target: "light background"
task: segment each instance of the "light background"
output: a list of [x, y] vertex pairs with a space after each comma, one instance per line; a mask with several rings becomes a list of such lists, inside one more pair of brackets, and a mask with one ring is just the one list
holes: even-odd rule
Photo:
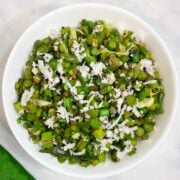
[[[11, 49], [24, 30], [34, 22], [38, 18], [52, 10], [70, 4], [84, 2], [95, 2], [112, 4], [130, 11], [144, 20], [152, 26], [165, 42], [173, 57], [177, 70], [179, 78], [180, 76], [180, 21], [180, 0], [98, 0], [94, 1], [90, 0], [28, 0], [1, 0], [0, 3], [0, 78], [2, 78], [3, 69]], [[177, 112], [175, 120], [166, 138], [156, 151], [151, 156], [136, 167], [122, 174], [107, 178], [103, 180], [144, 180], [142, 179], [151, 180], [180, 180], [180, 115], [178, 110]], [[41, 180], [53, 180], [57, 179], [66, 180], [77, 180], [77, 178], [68, 177], [49, 170], [38, 163], [33, 159], [22, 149], [13, 136], [8, 127], [3, 111], [2, 102], [0, 98], [0, 143], [5, 147], [25, 166], [27, 170], [33, 174], [36, 179]]]

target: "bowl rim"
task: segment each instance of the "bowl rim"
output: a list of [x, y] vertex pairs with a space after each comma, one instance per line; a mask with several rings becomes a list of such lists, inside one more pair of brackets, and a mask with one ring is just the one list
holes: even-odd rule
[[[152, 154], [152, 152], [156, 150], [156, 149], [166, 136], [173, 122], [177, 109], [178, 101], [179, 97], [178, 88], [179, 87], [176, 69], [174, 64], [173, 59], [168, 49], [163, 41], [155, 30], [151, 28], [152, 27], [148, 24], [142, 19], [129, 11], [114, 5], [103, 3], [85, 2], [87, 3], [77, 3], [60, 7], [49, 12], [39, 18], [29, 26], [26, 29], [21, 35], [16, 42], [10, 53], [5, 65], [3, 73], [1, 85], [2, 94], [2, 99], [3, 109], [5, 113], [5, 116], [12, 133], [24, 151], [25, 151], [35, 160], [47, 168], [48, 168], [59, 173], [73, 177], [96, 178], [100, 178], [112, 176], [126, 171], [136, 166], [141, 162]], [[8, 111], [5, 104], [6, 99], [5, 96], [5, 78], [7, 75], [7, 69], [14, 52], [17, 45], [32, 28], [41, 21], [42, 21], [53, 14], [59, 11], [71, 8], [77, 7], [81, 8], [85, 6], [97, 6], [101, 8], [105, 7], [106, 8], [110, 8], [118, 10], [124, 13], [137, 21], [145, 26], [153, 35], [155, 39], [157, 39], [166, 54], [167, 57], [170, 63], [172, 71], [172, 75], [174, 82], [175, 89], [174, 90], [175, 95], [174, 102], [172, 108], [172, 113], [169, 117], [168, 125], [161, 136], [151, 148], [141, 157], [135, 162], [127, 167], [122, 168], [122, 169], [110, 172], [106, 172], [105, 174], [92, 174], [92, 176], [83, 175], [83, 174], [72, 173], [68, 173], [68, 174], [62, 170], [59, 169], [58, 171], [54, 170], [53, 167], [52, 167], [38, 159], [34, 157], [32, 153], [25, 148], [24, 148], [23, 144], [18, 138], [16, 135], [15, 131], [12, 126], [8, 117]]]

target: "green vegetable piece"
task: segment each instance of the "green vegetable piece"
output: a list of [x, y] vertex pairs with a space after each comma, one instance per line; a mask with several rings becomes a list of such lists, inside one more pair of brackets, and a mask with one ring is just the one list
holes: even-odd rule
[[90, 123], [88, 122], [84, 122], [82, 127], [82, 131], [86, 133], [90, 133], [91, 129], [90, 128]]
[[130, 60], [129, 56], [122, 56], [121, 60], [124, 62], [128, 62]]
[[114, 106], [110, 106], [110, 114], [114, 114], [118, 111], [117, 110]]
[[139, 52], [138, 52], [134, 54], [132, 58], [133, 63], [137, 63], [141, 60], [141, 56], [140, 56]]
[[27, 79], [31, 79], [32, 77], [31, 67], [30, 66], [26, 66], [25, 71], [25, 78]]
[[96, 58], [93, 56], [89, 56], [91, 55], [87, 56], [86, 56], [84, 60], [88, 63], [90, 64], [92, 62], [96, 62]]
[[52, 108], [48, 110], [48, 115], [51, 116], [55, 115], [56, 111], [56, 110]]
[[156, 114], [160, 114], [164, 112], [164, 110], [162, 104], [156, 103], [158, 104], [154, 104], [156, 105], [155, 112]]
[[28, 113], [26, 117], [28, 121], [33, 121], [37, 120], [36, 114], [34, 113]]
[[164, 92], [160, 92], [158, 96], [158, 100], [160, 104], [161, 103], [162, 105], [163, 101], [165, 95]]
[[152, 106], [154, 102], [154, 98], [152, 97], [150, 98], [145, 98], [144, 100], [137, 103], [137, 107], [140, 108], [148, 107]]
[[128, 151], [128, 155], [131, 156], [135, 154], [136, 152], [136, 148], [133, 148], [129, 153]]
[[78, 94], [83, 93], [88, 93], [90, 90], [91, 89], [87, 86], [79, 86], [75, 89], [77, 89], [77, 93], [80, 93]]
[[36, 40], [34, 43], [33, 48], [36, 49], [42, 44], [42, 41], [40, 40]]
[[42, 109], [40, 108], [38, 108], [36, 114], [37, 117], [41, 117]]
[[109, 108], [110, 107], [110, 103], [107, 101], [103, 101], [102, 107], [103, 106], [105, 108]]
[[65, 34], [69, 34], [70, 30], [70, 27], [62, 27], [61, 31], [61, 35], [64, 36]]
[[80, 164], [80, 166], [85, 167], [87, 167], [90, 163], [87, 161], [81, 161]]
[[143, 125], [144, 130], [149, 133], [153, 131], [154, 128], [152, 124], [146, 123]]
[[45, 97], [52, 97], [52, 91], [49, 89], [45, 89], [44, 94]]
[[109, 50], [113, 50], [116, 49], [117, 45], [116, 41], [112, 40], [109, 41], [107, 46]]
[[138, 80], [146, 80], [147, 76], [146, 72], [142, 71], [139, 71], [138, 75], [137, 76]]
[[82, 24], [87, 26], [90, 32], [92, 32], [94, 27], [95, 27], [95, 23], [92, 21], [86, 20], [81, 21], [84, 22]]
[[150, 52], [144, 47], [140, 47], [140, 52], [144, 55], [146, 59], [152, 59], [152, 56]]
[[100, 55], [101, 61], [105, 61], [108, 55], [108, 53], [106, 52], [101, 52]]
[[51, 59], [49, 62], [49, 66], [54, 70], [56, 71], [57, 69], [58, 61], [55, 59]]
[[94, 47], [98, 47], [99, 44], [98, 39], [94, 38], [92, 40], [92, 46]]
[[93, 134], [96, 139], [103, 139], [105, 135], [105, 133], [103, 129], [103, 128], [100, 127], [100, 128], [94, 131]]
[[23, 83], [24, 87], [27, 88], [31, 87], [33, 82], [31, 81], [33, 80], [25, 80]]
[[69, 108], [72, 106], [72, 98], [65, 98], [63, 99], [64, 107]]
[[23, 116], [19, 116], [21, 117], [18, 117], [17, 122], [19, 124], [24, 121], [24, 117]]
[[61, 154], [60, 156], [59, 154], [58, 160], [60, 163], [64, 163], [67, 159], [67, 156]]
[[63, 41], [60, 41], [59, 48], [60, 52], [67, 54], [68, 54], [68, 49], [66, 45]]
[[90, 120], [90, 124], [93, 129], [96, 129], [100, 127], [101, 123], [97, 118], [94, 118]]
[[144, 88], [138, 95], [139, 100], [143, 100], [147, 97], [151, 95], [150, 94], [151, 90], [148, 88]]
[[36, 75], [34, 76], [33, 77], [33, 82], [37, 84], [39, 84], [41, 82], [42, 78], [40, 76]]
[[50, 131], [42, 133], [41, 138], [42, 144], [43, 142], [43, 147], [49, 149], [53, 147], [53, 141], [52, 143], [53, 137], [52, 133], [53, 132]]
[[48, 141], [52, 141], [53, 139], [52, 131], [46, 131], [48, 132], [43, 132], [41, 136], [41, 141], [44, 142]]
[[148, 123], [149, 123], [153, 122], [155, 117], [154, 114], [150, 114], [146, 115], [147, 116], [143, 119]]
[[87, 41], [88, 45], [91, 45], [92, 43], [92, 39], [93, 41], [94, 35], [93, 34], [89, 34], [87, 37]]
[[16, 102], [14, 105], [17, 112], [21, 112], [19, 111], [23, 110], [23, 106], [22, 108], [21, 102]]
[[100, 109], [100, 116], [109, 116], [109, 109]]
[[159, 88], [159, 86], [160, 86], [158, 82], [150, 84], [150, 86], [153, 90]]
[[142, 137], [143, 136], [145, 132], [143, 128], [139, 127], [138, 128], [135, 132], [135, 133], [138, 137]]
[[98, 33], [97, 34], [97, 38], [99, 43], [103, 43], [103, 41], [105, 37], [105, 33], [102, 31]]
[[112, 89], [112, 86], [108, 85], [107, 86], [103, 86], [100, 91], [101, 94], [105, 94], [109, 93]]
[[123, 62], [114, 55], [111, 55], [110, 58], [110, 65], [113, 70], [115, 70], [122, 66]]
[[97, 48], [93, 47], [91, 49], [91, 53], [93, 57], [98, 55], [99, 51]]
[[89, 110], [88, 113], [92, 118], [97, 118], [99, 115], [99, 110], [97, 109], [92, 109], [94, 110]]
[[81, 140], [77, 143], [77, 147], [78, 151], [82, 151], [86, 146], [88, 142], [86, 141]]
[[37, 108], [35, 104], [31, 102], [29, 103], [28, 103], [27, 107], [25, 108], [27, 108], [29, 112], [34, 113], [38, 112], [37, 111]]
[[46, 53], [50, 50], [49, 49], [48, 45], [44, 44], [42, 44], [37, 48], [37, 52], [42, 53]]
[[100, 153], [102, 154], [98, 155], [98, 158], [100, 162], [104, 162], [106, 159], [106, 153]]
[[117, 154], [117, 151], [115, 150], [111, 150], [113, 151], [110, 151], [111, 160], [114, 162], [118, 162], [119, 160], [119, 159], [116, 154]]
[[136, 103], [136, 99], [135, 95], [130, 95], [126, 97], [125, 102], [129, 105], [134, 105]]
[[64, 137], [68, 139], [71, 137], [71, 129], [70, 128], [66, 128], [64, 132]]
[[133, 138], [129, 141], [131, 141], [132, 146], [136, 146], [137, 144], [137, 138]]
[[72, 137], [74, 139], [79, 139], [80, 137], [80, 133], [76, 132], [78, 133], [73, 134]]
[[68, 38], [75, 40], [77, 39], [77, 34], [75, 29], [71, 28], [70, 31], [70, 37]]
[[79, 162], [79, 159], [78, 159], [74, 157], [71, 157], [67, 160], [69, 160], [69, 164], [75, 164]]

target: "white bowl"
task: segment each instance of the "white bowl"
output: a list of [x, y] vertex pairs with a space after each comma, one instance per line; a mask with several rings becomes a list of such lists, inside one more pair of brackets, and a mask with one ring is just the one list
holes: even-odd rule
[[[90, 3], [86, 3], [84, 4], [70, 5], [51, 12], [41, 18], [28, 28], [19, 39], [13, 49], [10, 55], [5, 68], [2, 85], [2, 94], [5, 113], [10, 127], [14, 135], [20, 144], [32, 157], [45, 166], [51, 169], [64, 174], [79, 177], [104, 177], [113, 175], [124, 171], [136, 165], [151, 153], [163, 138], [167, 132], [172, 122], [177, 104], [178, 94], [177, 81], [173, 61], [168, 50], [158, 35], [144, 22], [133, 14], [114, 6], [102, 4]], [[101, 19], [110, 22], [115, 26], [119, 26], [123, 27], [125, 26], [142, 35], [147, 46], [153, 54], [153, 56], [157, 64], [163, 80], [163, 84], [165, 88], [164, 113], [157, 117], [157, 130], [150, 135], [150, 140], [142, 142], [138, 145], [137, 153], [131, 157], [126, 157], [118, 163], [114, 163], [109, 161], [96, 167], [92, 167], [92, 166], [85, 168], [75, 165], [62, 164], [58, 163], [57, 159], [47, 154], [39, 153], [37, 149], [39, 148], [30, 141], [27, 131], [16, 122], [18, 116], [14, 108], [13, 104], [16, 100], [17, 96], [14, 88], [14, 84], [20, 76], [24, 67], [33, 44], [35, 40], [40, 39], [48, 35], [49, 31], [53, 28], [59, 28], [66, 25], [75, 26], [84, 18], [91, 19]]]

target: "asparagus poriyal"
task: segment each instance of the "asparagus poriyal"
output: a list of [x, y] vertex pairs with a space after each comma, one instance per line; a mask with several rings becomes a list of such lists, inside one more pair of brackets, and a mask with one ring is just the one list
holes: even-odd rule
[[156, 115], [163, 113], [163, 106], [164, 90], [160, 76], [150, 51], [146, 47], [144, 42], [139, 38], [137, 33], [127, 30], [119, 32], [117, 28], [101, 20], [93, 21], [83, 19], [78, 27], [62, 27], [59, 32], [53, 30], [48, 37], [35, 42], [25, 67], [24, 72], [15, 85], [17, 93], [17, 100], [14, 105], [16, 110], [19, 114], [18, 123], [22, 124], [27, 130], [34, 143], [38, 143], [41, 148], [39, 152], [49, 153], [58, 158], [59, 162], [63, 162], [67, 161], [71, 164], [77, 163], [85, 167], [89, 165], [96, 165], [101, 162], [104, 162], [108, 156], [115, 162], [120, 160], [127, 155], [132, 155], [136, 152], [136, 148], [139, 141], [147, 139], [154, 128]]

